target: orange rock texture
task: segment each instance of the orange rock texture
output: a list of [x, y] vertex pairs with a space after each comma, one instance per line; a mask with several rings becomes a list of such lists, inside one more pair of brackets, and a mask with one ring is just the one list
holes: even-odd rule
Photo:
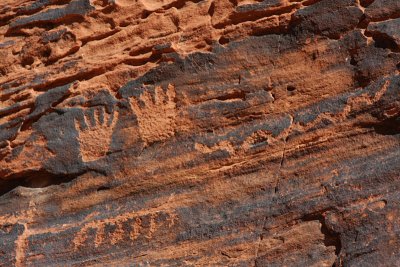
[[0, 266], [400, 266], [400, 0], [26, 0], [1, 0], [0, 9]]

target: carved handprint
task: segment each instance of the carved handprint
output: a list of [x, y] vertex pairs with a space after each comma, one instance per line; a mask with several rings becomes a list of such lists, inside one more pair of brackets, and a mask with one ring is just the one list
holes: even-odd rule
[[175, 125], [177, 114], [175, 99], [175, 88], [170, 84], [165, 92], [161, 87], [155, 87], [154, 98], [150, 92], [146, 90], [137, 98], [132, 97], [129, 101], [132, 109], [137, 116], [139, 127], [139, 131], [142, 139], [146, 144], [150, 144], [159, 141], [167, 139], [169, 137], [174, 135], [175, 129]]
[[86, 110], [85, 114], [81, 120], [75, 120], [75, 126], [79, 134], [78, 138], [80, 145], [80, 149], [83, 162], [89, 162], [97, 160], [105, 156], [109, 149], [111, 142], [113, 131], [118, 120], [118, 114], [115, 110], [111, 115], [105, 112], [104, 108], [93, 108]]

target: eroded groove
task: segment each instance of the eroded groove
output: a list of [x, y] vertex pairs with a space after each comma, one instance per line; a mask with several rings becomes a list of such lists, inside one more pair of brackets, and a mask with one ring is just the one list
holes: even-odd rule
[[246, 99], [246, 92], [242, 91], [237, 91], [235, 92], [234, 92], [221, 96], [214, 98], [217, 100], [224, 101], [241, 100], [245, 101]]
[[82, 47], [86, 45], [86, 44], [91, 42], [96, 41], [102, 40], [114, 35], [122, 30], [120, 29], [114, 29], [114, 30], [107, 32], [106, 33], [94, 36], [90, 36], [86, 38], [81, 40], [82, 42]]
[[52, 88], [62, 86], [78, 81], [90, 80], [94, 77], [104, 74], [107, 70], [105, 67], [100, 67], [98, 68], [92, 69], [88, 71], [83, 71], [70, 76], [59, 78], [55, 80], [42, 83], [36, 85], [32, 85], [32, 88], [37, 91], [46, 91]]
[[321, 225], [321, 231], [324, 235], [324, 245], [328, 247], [331, 246], [335, 247], [335, 253], [338, 257], [339, 256], [342, 249], [341, 239], [340, 237], [340, 233], [337, 233], [327, 227], [327, 225], [325, 221], [325, 217], [320, 213], [315, 213], [311, 214], [307, 214], [300, 219], [305, 222], [310, 221], [319, 221]]
[[383, 120], [379, 122], [371, 123], [361, 123], [356, 126], [358, 126], [364, 128], [373, 128], [376, 133], [382, 135], [399, 135], [400, 133], [400, 116], [396, 116], [391, 118]]
[[[179, 0], [172, 2], [172, 3], [165, 6], [162, 8], [165, 10], [172, 9], [170, 8], [182, 9], [186, 3], [187, 2], [189, 2], [185, 0]], [[202, 1], [203, 0], [190, 0], [188, 1], [194, 3], [198, 3]]]
[[52, 58], [47, 60], [45, 63], [46, 66], [51, 65], [59, 61], [60, 60], [75, 54], [79, 51], [81, 47], [80, 46], [77, 46], [73, 47], [68, 51], [64, 54], [57, 57]]
[[40, 170], [36, 171], [28, 171], [21, 173], [15, 174], [7, 178], [7, 180], [0, 180], [0, 197], [5, 195], [13, 190], [18, 187], [35, 188], [45, 188], [54, 185], [59, 185], [63, 183], [67, 183], [75, 179], [79, 176], [83, 174], [84, 172], [73, 174], [60, 175], [51, 173], [45, 170]]
[[390, 36], [380, 33], [376, 33], [370, 32], [370, 34], [375, 42], [375, 47], [384, 49], [388, 49], [392, 51], [393, 52], [398, 53], [400, 52], [400, 48], [396, 41]]
[[266, 17], [275, 16], [285, 14], [293, 12], [293, 10], [298, 9], [301, 5], [296, 3], [291, 5], [263, 10], [256, 10], [248, 12], [235, 12], [230, 16], [228, 21], [226, 22], [222, 22], [215, 25], [213, 26], [217, 29], [222, 29], [230, 25], [237, 25], [245, 22], [249, 22], [253, 21], [253, 22]]
[[375, 0], [358, 0], [360, 1], [360, 5], [365, 8], [372, 4]]

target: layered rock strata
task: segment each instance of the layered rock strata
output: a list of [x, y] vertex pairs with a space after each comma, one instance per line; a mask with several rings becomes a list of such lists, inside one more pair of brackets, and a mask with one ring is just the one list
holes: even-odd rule
[[396, 0], [136, 0], [3, 0], [0, 7], [0, 262], [2, 266], [394, 266], [400, 265], [400, 34], [400, 2]]

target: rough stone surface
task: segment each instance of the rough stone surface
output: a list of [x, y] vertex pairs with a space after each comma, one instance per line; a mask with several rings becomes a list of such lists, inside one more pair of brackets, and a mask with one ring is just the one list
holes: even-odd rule
[[400, 2], [396, 0], [200, 0], [2, 0], [0, 7], [0, 266], [400, 266]]

